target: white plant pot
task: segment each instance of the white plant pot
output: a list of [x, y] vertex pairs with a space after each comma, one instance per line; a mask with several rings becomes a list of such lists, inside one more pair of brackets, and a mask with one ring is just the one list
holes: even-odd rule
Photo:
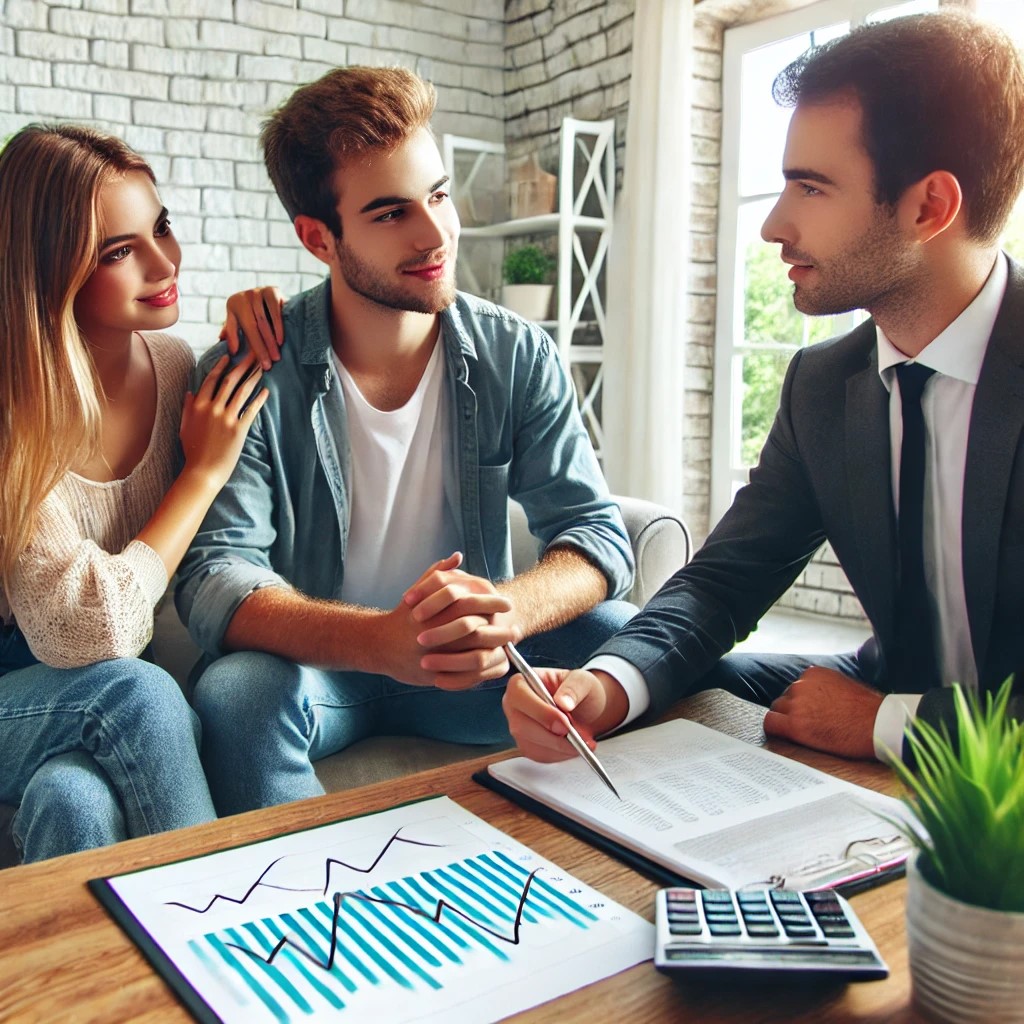
[[505, 284], [502, 291], [502, 305], [528, 320], [536, 322], [547, 320], [554, 286], [550, 284], [527, 284], [511, 285]]
[[908, 864], [907, 933], [913, 1002], [933, 1020], [955, 1024], [1007, 1024], [1024, 1021], [1024, 968], [1020, 959], [1024, 945], [1024, 913], [997, 911], [960, 902], [937, 890], [918, 870], [915, 856]]

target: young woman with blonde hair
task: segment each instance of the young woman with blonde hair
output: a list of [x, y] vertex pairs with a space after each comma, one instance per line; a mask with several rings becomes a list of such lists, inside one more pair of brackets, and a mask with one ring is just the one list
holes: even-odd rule
[[153, 611], [216, 493], [232, 472], [248, 429], [266, 398], [255, 357], [219, 361], [194, 395], [188, 392], [194, 360], [183, 340], [163, 332], [178, 319], [177, 277], [181, 254], [148, 164], [121, 141], [86, 127], [30, 125], [17, 133], [0, 153], [0, 303], [4, 350], [0, 365], [0, 802], [20, 806], [13, 822], [13, 838], [27, 861], [209, 820], [215, 815], [197, 752], [197, 722], [179, 687], [166, 672], [142, 658], [152, 634]]

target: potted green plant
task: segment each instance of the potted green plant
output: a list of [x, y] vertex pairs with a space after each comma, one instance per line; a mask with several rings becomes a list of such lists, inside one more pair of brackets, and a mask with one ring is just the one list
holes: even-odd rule
[[1024, 969], [1019, 961], [1024, 944], [1024, 725], [1008, 716], [1012, 680], [1007, 680], [995, 695], [987, 693], [983, 704], [956, 685], [957, 735], [918, 722], [906, 733], [915, 763], [913, 771], [899, 761], [894, 767], [909, 792], [905, 799], [922, 829], [895, 822], [914, 844], [917, 852], [908, 865], [907, 932], [914, 1002], [935, 1020], [954, 1022], [1024, 1021]]
[[504, 258], [503, 273], [505, 284], [502, 294], [502, 304], [527, 319], [537, 321], [546, 319], [554, 286], [549, 279], [556, 263], [551, 255], [537, 244], [525, 244], [510, 249]]

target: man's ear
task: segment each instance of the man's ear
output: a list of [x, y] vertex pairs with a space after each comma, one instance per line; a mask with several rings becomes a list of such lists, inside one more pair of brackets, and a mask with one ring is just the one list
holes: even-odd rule
[[335, 241], [334, 237], [324, 222], [310, 216], [300, 214], [295, 217], [293, 224], [297, 236], [305, 248], [315, 257], [322, 262], [329, 265], [333, 262], [335, 254]]
[[904, 214], [909, 228], [919, 242], [926, 242], [948, 229], [961, 216], [963, 208], [963, 197], [959, 182], [952, 173], [945, 171], [934, 171], [907, 188], [899, 201], [899, 205]]

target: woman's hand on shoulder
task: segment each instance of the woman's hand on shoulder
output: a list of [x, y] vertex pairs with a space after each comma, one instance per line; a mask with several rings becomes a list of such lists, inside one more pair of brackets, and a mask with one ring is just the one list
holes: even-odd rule
[[276, 287], [268, 286], [238, 292], [229, 297], [226, 304], [225, 322], [221, 330], [220, 339], [226, 341], [229, 351], [233, 356], [238, 354], [243, 336], [253, 354], [265, 371], [271, 369], [273, 362], [280, 360], [280, 349], [284, 339], [282, 310], [286, 299]]
[[255, 393], [263, 373], [254, 353], [250, 351], [244, 354], [234, 366], [229, 366], [229, 356], [222, 356], [212, 368], [195, 394], [186, 393], [179, 434], [185, 457], [185, 472], [197, 473], [219, 490], [229, 478], [237, 461], [247, 434], [269, 394], [267, 388]]

